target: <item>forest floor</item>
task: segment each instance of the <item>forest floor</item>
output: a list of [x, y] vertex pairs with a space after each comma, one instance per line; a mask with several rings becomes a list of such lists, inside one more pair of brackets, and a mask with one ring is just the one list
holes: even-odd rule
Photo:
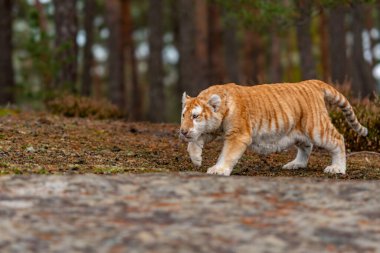
[[[178, 125], [172, 124], [131, 123], [119, 120], [96, 120], [76, 118], [67, 118], [44, 113], [22, 112], [0, 116], [0, 175], [11, 174], [81, 174], [85, 173], [104, 174], [190, 171], [195, 172], [204, 172], [215, 163], [222, 146], [222, 141], [216, 141], [207, 145], [203, 155], [203, 164], [201, 168], [195, 168], [191, 163], [186, 150], [187, 145], [178, 138]], [[334, 175], [323, 173], [323, 169], [330, 163], [330, 157], [325, 151], [317, 149], [313, 151], [308, 168], [297, 170], [284, 170], [280, 167], [295, 157], [295, 148], [283, 152], [262, 157], [249, 150], [244, 155], [233, 171], [233, 175], [278, 177], [279, 176], [330, 178], [343, 179], [380, 179], [380, 155], [365, 153], [359, 153], [349, 154], [346, 175]]]

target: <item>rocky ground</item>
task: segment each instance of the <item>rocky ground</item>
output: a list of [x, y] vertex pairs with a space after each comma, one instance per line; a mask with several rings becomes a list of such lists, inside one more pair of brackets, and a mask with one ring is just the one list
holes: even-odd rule
[[199, 170], [192, 166], [186, 153], [186, 145], [177, 138], [178, 125], [172, 124], [129, 123], [122, 121], [99, 121], [87, 119], [70, 119], [43, 113], [17, 113], [0, 117], [0, 176], [0, 220], [0, 252], [197, 252], [380, 252], [380, 155], [367, 153], [349, 153], [347, 175], [331, 175], [323, 173], [323, 168], [330, 162], [326, 152], [316, 149], [307, 169], [290, 171], [280, 169], [283, 164], [293, 159], [295, 151], [291, 149], [282, 153], [261, 157], [248, 150], [230, 177], [207, 176], [205, 172], [215, 161], [223, 143], [217, 141], [209, 145], [204, 151], [204, 164]]
[[328, 252], [380, 252], [380, 189], [378, 181], [345, 181], [330, 179], [247, 177], [237, 176], [227, 177], [207, 176], [203, 174], [171, 173], [156, 174], [103, 176], [89, 175], [59, 176], [5, 176], [0, 178], [0, 252], [7, 252], [176, 252]]

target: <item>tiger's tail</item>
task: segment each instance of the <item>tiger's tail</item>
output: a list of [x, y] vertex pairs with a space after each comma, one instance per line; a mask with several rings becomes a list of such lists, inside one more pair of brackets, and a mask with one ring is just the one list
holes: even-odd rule
[[346, 119], [346, 120], [353, 130], [363, 137], [367, 136], [368, 132], [368, 129], [360, 124], [355, 114], [351, 105], [345, 96], [343, 95], [334, 88], [331, 86], [322, 82], [320, 82], [322, 88], [324, 93], [324, 97], [326, 101], [333, 105], [335, 105], [339, 107], [342, 111]]

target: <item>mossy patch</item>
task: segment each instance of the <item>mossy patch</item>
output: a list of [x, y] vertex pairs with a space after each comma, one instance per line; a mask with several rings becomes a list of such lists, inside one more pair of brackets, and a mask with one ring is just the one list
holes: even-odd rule
[[83, 118], [104, 119], [114, 119], [121, 118], [123, 115], [121, 111], [117, 107], [106, 100], [102, 99], [99, 100], [94, 98], [82, 97], [70, 95], [64, 95], [47, 102], [47, 108], [50, 112], [68, 117], [79, 117]]

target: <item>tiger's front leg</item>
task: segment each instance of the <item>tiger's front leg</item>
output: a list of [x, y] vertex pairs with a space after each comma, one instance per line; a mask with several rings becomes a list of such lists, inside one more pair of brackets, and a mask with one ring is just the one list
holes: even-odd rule
[[200, 136], [195, 142], [189, 142], [187, 150], [189, 154], [190, 158], [192, 162], [195, 166], [200, 167], [202, 163], [202, 154], [203, 148], [205, 144], [210, 142], [215, 139], [215, 136], [214, 135], [207, 134]]
[[234, 167], [241, 157], [245, 151], [248, 145], [250, 145], [251, 141], [250, 137], [246, 138], [239, 137], [237, 138], [235, 137], [225, 138], [224, 146], [216, 164], [208, 169], [207, 172], [209, 174], [215, 174], [219, 175], [230, 176]]
[[202, 163], [202, 159], [203, 143], [198, 141], [194, 141], [196, 142], [190, 142], [188, 145], [187, 151], [188, 151], [190, 158], [192, 162], [196, 167], [200, 167]]

